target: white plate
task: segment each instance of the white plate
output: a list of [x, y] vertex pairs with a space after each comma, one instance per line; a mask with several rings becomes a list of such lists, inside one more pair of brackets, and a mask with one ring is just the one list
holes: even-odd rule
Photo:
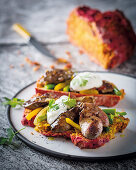
[[[135, 153], [136, 151], [136, 80], [135, 78], [119, 74], [103, 72], [96, 72], [98, 73], [95, 73], [100, 75], [102, 79], [108, 80], [115, 83], [120, 90], [121, 88], [125, 89], [126, 94], [125, 99], [120, 102], [116, 107], [118, 111], [124, 111], [124, 110], [128, 113], [126, 117], [130, 118], [130, 122], [126, 129], [125, 129], [123, 133], [124, 137], [120, 136], [121, 135], [120, 133], [116, 135], [116, 138], [107, 143], [103, 146], [97, 149], [80, 149], [73, 144], [70, 140], [66, 140], [62, 138], [56, 138], [55, 140], [51, 140], [35, 131], [34, 130], [34, 129], [30, 127], [26, 127], [26, 129], [22, 130], [18, 136], [20, 138], [31, 147], [32, 147], [42, 152], [50, 154], [56, 156], [69, 159], [78, 159], [86, 160], [103, 159], [119, 157], [123, 157], [129, 154], [129, 156]], [[8, 118], [11, 125], [15, 130], [19, 130], [24, 127], [21, 123], [23, 112], [24, 109], [19, 109], [19, 110], [9, 107], [8, 110]], [[27, 100], [35, 93], [35, 83], [33, 83], [20, 91], [13, 97], [15, 97]], [[33, 133], [34, 135], [31, 134]]]

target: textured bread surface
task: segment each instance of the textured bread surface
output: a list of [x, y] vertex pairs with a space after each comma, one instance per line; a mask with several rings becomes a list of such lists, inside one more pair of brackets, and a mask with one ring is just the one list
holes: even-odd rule
[[79, 131], [77, 133], [74, 129], [72, 130], [61, 132], [56, 133], [56, 132], [51, 131], [46, 121], [44, 121], [40, 123], [35, 126], [33, 123], [35, 117], [28, 121], [25, 117], [31, 110], [27, 109], [25, 109], [22, 121], [21, 121], [23, 125], [28, 126], [35, 127], [35, 130], [40, 133], [48, 137], [59, 137], [70, 138], [73, 144], [77, 146], [82, 149], [95, 149], [100, 147], [114, 138], [115, 138], [115, 134], [119, 132], [123, 132], [123, 131], [127, 126], [129, 122], [129, 119], [127, 118], [122, 117], [114, 118], [113, 124], [110, 125], [110, 130], [107, 132], [102, 132], [102, 134], [98, 137], [94, 139], [88, 139], [83, 136]]
[[[59, 91], [51, 90], [47, 90], [43, 88], [36, 88], [35, 91], [36, 89], [36, 93], [43, 94], [47, 96], [47, 97], [54, 98], [58, 98], [62, 96], [63, 95], [67, 95], [68, 97], [70, 93], [70, 97], [73, 98], [84, 96], [90, 96], [94, 97], [96, 105], [101, 106], [112, 107], [116, 105], [121, 100], [123, 96], [119, 96], [110, 94], [100, 94], [96, 95], [82, 94], [77, 93], [73, 92], [67, 92]], [[125, 95], [123, 94], [124, 92], [124, 90], [123, 92], [122, 94]]]
[[98, 10], [83, 6], [84, 7], [79, 7], [73, 10], [70, 15], [67, 21], [67, 33], [71, 42], [80, 48], [86, 53], [90, 56], [90, 59], [103, 67], [103, 68], [108, 69], [116, 67], [128, 59], [133, 54], [136, 42], [136, 36], [130, 23], [128, 20], [121, 11], [117, 10], [113, 11], [108, 11], [103, 13]]
[[111, 139], [115, 138], [115, 134], [119, 132], [122, 132], [127, 126], [129, 122], [129, 119], [128, 118], [120, 117], [119, 118], [115, 118], [113, 123], [114, 124], [110, 125], [110, 130], [108, 132], [104, 132], [98, 137], [94, 139], [88, 139], [84, 137], [81, 133], [75, 133], [71, 134], [71, 140], [74, 144], [75, 145], [82, 149], [94, 149], [98, 148], [102, 146], [106, 143], [110, 141]]

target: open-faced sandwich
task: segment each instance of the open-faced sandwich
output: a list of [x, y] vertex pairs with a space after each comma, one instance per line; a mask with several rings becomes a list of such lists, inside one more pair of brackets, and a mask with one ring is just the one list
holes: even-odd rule
[[115, 133], [122, 132], [127, 126], [129, 122], [129, 119], [122, 116], [126, 115], [126, 112], [116, 112], [116, 109], [106, 109], [102, 110], [96, 105], [94, 101], [94, 97], [88, 96], [78, 97], [73, 99], [69, 96], [64, 95], [58, 98], [50, 99], [52, 98], [47, 98], [46, 94], [38, 94], [38, 93], [29, 100], [24, 103], [25, 110], [23, 115], [22, 124], [28, 126], [34, 127], [36, 131], [46, 136], [51, 137], [59, 137], [70, 138], [73, 143], [80, 148], [93, 149], [100, 147], [115, 137]]
[[47, 71], [41, 77], [37, 82], [36, 93], [46, 94], [46, 97], [57, 98], [63, 95], [67, 95], [68, 96], [70, 92], [71, 99], [72, 98], [74, 98], [84, 96], [93, 96], [95, 99], [95, 101], [98, 106], [102, 106], [111, 107], [115, 105], [123, 98], [125, 93], [123, 89], [119, 90], [114, 84], [105, 80], [101, 80], [100, 75], [89, 72], [84, 72], [76, 73], [70, 70], [54, 69], [53, 70]]

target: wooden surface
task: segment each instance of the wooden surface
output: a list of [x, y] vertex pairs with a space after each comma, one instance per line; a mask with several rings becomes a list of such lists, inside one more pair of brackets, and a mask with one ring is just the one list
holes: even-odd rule
[[[135, 31], [136, 31], [136, 1], [134, 0], [96, 0], [56, 0], [58, 1], [50, 0], [25, 0], [21, 1], [17, 0], [1, 0], [0, 3], [0, 70], [0, 93], [1, 97], [6, 96], [10, 98], [23, 87], [35, 80], [44, 72], [45, 68], [49, 68], [53, 64], [52, 60], [47, 57], [41, 55], [38, 51], [28, 44], [11, 29], [13, 23], [18, 22], [28, 29], [37, 39], [57, 57], [63, 57], [69, 60], [69, 56], [65, 52], [69, 51], [72, 56], [71, 62], [74, 70], [90, 70], [105, 71], [102, 68], [91, 62], [85, 54], [81, 55], [78, 49], [68, 42], [68, 38], [65, 32], [66, 30], [66, 20], [70, 11], [76, 6], [84, 4], [92, 6], [93, 8], [97, 8], [103, 11], [108, 10], [112, 10], [117, 8], [123, 10], [125, 14], [131, 21]], [[8, 147], [0, 146], [0, 169], [38, 169], [112, 169], [136, 169], [136, 158], [132, 158], [127, 160], [116, 161], [87, 163], [83, 162], [68, 161], [42, 154], [30, 148], [23, 143], [22, 144], [19, 150], [14, 150]], [[122, 73], [136, 76], [136, 56], [134, 55], [131, 59], [117, 68], [111, 71], [119, 73]], [[1, 105], [0, 120], [0, 136], [5, 134], [5, 130], [9, 125], [6, 115], [5, 108]], [[25, 62], [25, 56], [32, 60], [40, 62], [42, 65], [38, 71], [34, 72], [33, 67]], [[59, 65], [59, 67], [64, 67], [63, 65]]]

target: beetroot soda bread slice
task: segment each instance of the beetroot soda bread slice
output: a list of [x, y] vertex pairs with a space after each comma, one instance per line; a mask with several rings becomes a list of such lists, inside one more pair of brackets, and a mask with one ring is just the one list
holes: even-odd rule
[[107, 132], [103, 132], [101, 135], [94, 139], [88, 139], [84, 137], [81, 133], [75, 133], [71, 134], [71, 139], [72, 143], [82, 149], [95, 149], [100, 147], [114, 138], [115, 138], [115, 134], [119, 132], [123, 132], [123, 131], [127, 126], [129, 122], [129, 119], [127, 118], [125, 118], [121, 116], [119, 117], [115, 117], [113, 123], [114, 124], [110, 124], [109, 131]]
[[[125, 93], [123, 89], [119, 90], [118, 89], [114, 83], [103, 80], [97, 75], [93, 73], [89, 72], [82, 72], [80, 73], [72, 72], [72, 70], [54, 69], [50, 70], [46, 70], [46, 72], [37, 80], [36, 85], [36, 93], [45, 94], [43, 95], [49, 98], [58, 98], [64, 95], [69, 96], [69, 95], [73, 98], [81, 97], [86, 96], [94, 97], [97, 106], [104, 106], [111, 107], [117, 104], [120, 100], [124, 98]], [[74, 87], [74, 82], [76, 83], [76, 87]], [[97, 83], [97, 82], [100, 82], [99, 87]], [[81, 83], [85, 82], [85, 84], [84, 85]], [[87, 81], [86, 79], [87, 76]]]
[[71, 141], [77, 146], [81, 148], [92, 149], [98, 148], [103, 145], [107, 142], [115, 137], [115, 133], [123, 131], [127, 126], [129, 122], [129, 118], [122, 117], [128, 113], [124, 112], [116, 112], [116, 109], [100, 109], [94, 102], [93, 97], [82, 97], [73, 99], [64, 95], [57, 99], [46, 98], [46, 96], [39, 94], [35, 94], [30, 100], [26, 101], [23, 105], [25, 109], [23, 115], [22, 124], [26, 126], [32, 126], [38, 132], [48, 137], [58, 137], [71, 138]]
[[67, 21], [67, 33], [71, 42], [76, 45], [89, 55], [91, 60], [92, 60], [103, 67], [103, 68], [108, 69], [116, 67], [125, 61], [133, 54], [136, 42], [136, 36], [131, 25], [131, 24], [121, 11], [117, 10], [113, 11], [108, 11], [103, 13], [98, 10], [85, 6], [81, 7], [78, 7], [73, 10], [70, 15]]

